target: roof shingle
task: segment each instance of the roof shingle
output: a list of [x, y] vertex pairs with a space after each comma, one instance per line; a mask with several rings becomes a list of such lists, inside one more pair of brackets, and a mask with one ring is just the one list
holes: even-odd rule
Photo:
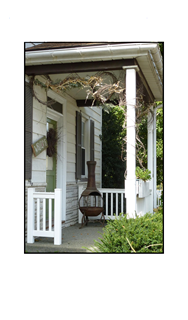
[[115, 44], [128, 43], [126, 42], [45, 42], [38, 45], [33, 46], [25, 49], [27, 51], [43, 50], [54, 49], [72, 48], [75, 47], [91, 46], [102, 45]]

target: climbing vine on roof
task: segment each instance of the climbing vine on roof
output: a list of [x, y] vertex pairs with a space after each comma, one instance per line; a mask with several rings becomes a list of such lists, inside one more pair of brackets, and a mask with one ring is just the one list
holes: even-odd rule
[[[31, 80], [31, 85], [38, 85], [47, 90], [50, 89], [56, 92], [64, 92], [71, 89], [75, 88], [86, 89], [86, 100], [89, 98], [93, 100], [92, 107], [96, 101], [100, 104], [104, 104], [111, 99], [114, 95], [118, 95], [124, 92], [124, 87], [121, 86], [120, 83], [112, 73], [108, 72], [97, 73], [97, 74], [93, 76], [82, 78], [77, 75], [75, 76], [68, 77], [62, 80], [58, 80], [53, 81], [49, 76], [45, 76], [46, 80], [43, 82], [38, 79], [33, 77]], [[109, 83], [104, 83], [104, 76], [111, 78]], [[39, 101], [33, 89], [33, 96], [41, 103], [46, 104], [46, 102]]]

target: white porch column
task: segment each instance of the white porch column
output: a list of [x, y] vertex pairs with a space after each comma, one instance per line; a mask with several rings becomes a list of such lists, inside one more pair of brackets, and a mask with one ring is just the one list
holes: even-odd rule
[[130, 217], [135, 218], [136, 204], [136, 178], [135, 174], [136, 164], [136, 141], [135, 122], [136, 112], [135, 114], [136, 94], [136, 65], [131, 68], [127, 67], [126, 72], [126, 92], [127, 114], [127, 176], [125, 185], [126, 205], [126, 212]]
[[67, 176], [67, 104], [66, 106], [67, 102], [66, 100], [63, 105], [63, 174], [61, 178], [61, 180], [63, 176], [63, 186], [62, 191], [63, 195], [62, 200], [62, 221], [66, 221], [66, 194]]
[[156, 148], [157, 134], [156, 129], [157, 111], [158, 109], [163, 107], [163, 105], [161, 104], [154, 109], [154, 113], [153, 130], [153, 145], [154, 151], [153, 149], [154, 155], [154, 166], [153, 171], [154, 169], [153, 186], [153, 207], [156, 208], [157, 206], [157, 155]]
[[[154, 128], [154, 119], [152, 115], [150, 113], [148, 116], [148, 124], [147, 128], [148, 132], [147, 139], [148, 155], [147, 160], [147, 167], [151, 172], [151, 179], [149, 182], [150, 195], [148, 197], [147, 202], [148, 200], [147, 209], [148, 207], [147, 211], [153, 212], [154, 204], [153, 198], [154, 180], [154, 140], [153, 136]], [[153, 111], [153, 108], [150, 110]]]
[[154, 169], [153, 167], [154, 171], [153, 184], [153, 207], [156, 208], [157, 206], [156, 194], [157, 186], [157, 165], [156, 148], [156, 108], [154, 111], [154, 117], [153, 134], [153, 139], [154, 143], [153, 141], [154, 155]]

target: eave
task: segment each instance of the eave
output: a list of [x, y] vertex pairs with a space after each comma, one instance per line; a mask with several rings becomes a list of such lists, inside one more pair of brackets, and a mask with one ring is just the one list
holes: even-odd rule
[[134, 59], [122, 59], [120, 60], [99, 61], [85, 62], [66, 63], [58, 64], [54, 64], [36, 65], [26, 66], [25, 68], [25, 72], [28, 76], [33, 75], [37, 75], [56, 74], [74, 73], [83, 72], [93, 72], [104, 71], [121, 70], [123, 66], [130, 66], [136, 63]]

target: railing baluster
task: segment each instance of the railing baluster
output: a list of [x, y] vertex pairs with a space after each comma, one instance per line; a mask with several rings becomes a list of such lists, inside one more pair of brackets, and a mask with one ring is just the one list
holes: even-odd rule
[[54, 239], [54, 245], [61, 245], [62, 234], [61, 225], [61, 216], [62, 208], [61, 193], [61, 189], [55, 189], [55, 198], [54, 203], [55, 201], [54, 208], [54, 234], [55, 232]]
[[116, 216], [118, 216], [118, 194], [116, 190]]
[[108, 215], [108, 192], [106, 192], [106, 218]]
[[51, 231], [52, 227], [52, 200], [50, 197], [49, 202], [49, 231]]
[[46, 229], [46, 200], [44, 197], [43, 202], [43, 231], [47, 230]]
[[123, 213], [123, 193], [121, 193], [121, 213]]
[[37, 231], [41, 230], [40, 229], [40, 199], [37, 199]]
[[111, 217], [113, 217], [113, 193], [111, 193]]

